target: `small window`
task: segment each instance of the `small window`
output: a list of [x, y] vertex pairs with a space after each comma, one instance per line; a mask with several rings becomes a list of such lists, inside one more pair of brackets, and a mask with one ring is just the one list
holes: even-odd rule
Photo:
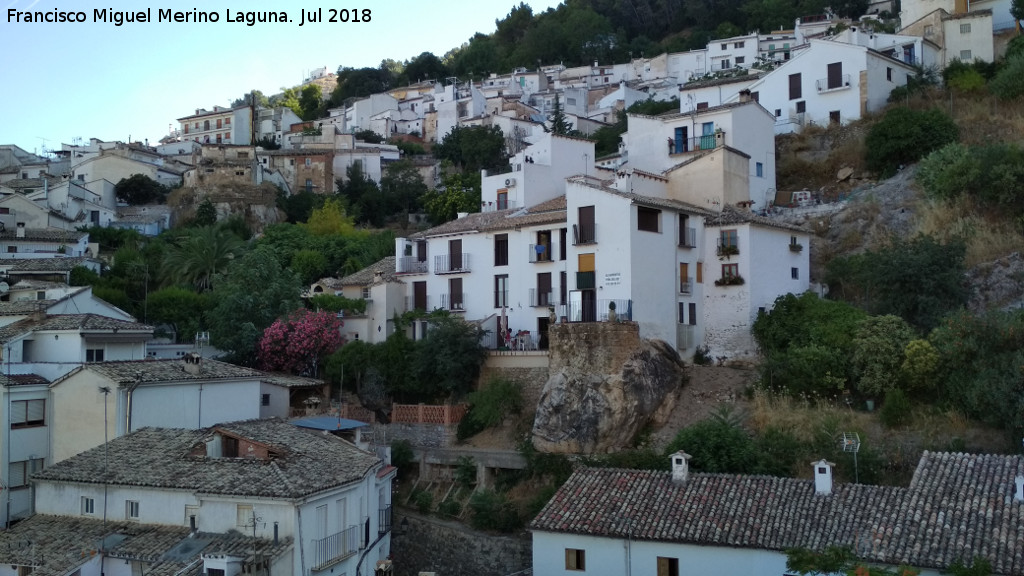
[[721, 45], [721, 49], [723, 50], [727, 50], [728, 48], [728, 44], [726, 43], [722, 43]]
[[496, 234], [494, 238], [494, 266], [504, 266], [508, 265], [508, 234]]
[[775, 109], [775, 117], [777, 118], [781, 117], [781, 109]]
[[140, 506], [138, 501], [126, 500], [126, 519], [133, 520], [138, 520], [140, 512]]
[[7, 246], [7, 252], [10, 253], [17, 253], [17, 246], [16, 246], [11, 245]]
[[225, 119], [225, 125], [230, 125], [231, 123], [231, 118], [229, 117]]
[[261, 397], [261, 406], [270, 406], [270, 394], [262, 394]]
[[585, 571], [585, 550], [579, 549], [573, 549], [567, 548], [565, 551], [565, 570]]
[[805, 113], [806, 111], [806, 102], [804, 101], [800, 101], [796, 103], [796, 112], [799, 113]]
[[44, 459], [33, 459], [24, 461], [10, 462], [9, 467], [8, 488], [12, 490], [29, 487], [30, 483], [30, 478], [32, 474], [41, 470], [44, 468]]
[[799, 268], [795, 267], [791, 267], [791, 278], [797, 280], [795, 279], [799, 279]]
[[971, 33], [971, 24], [969, 23], [964, 23], [960, 24], [960, 33], [963, 34], [967, 34]]
[[659, 223], [661, 211], [660, 210], [639, 206], [637, 213], [637, 229], [641, 231], [655, 232], [655, 233], [659, 232]]
[[314, 187], [313, 180], [311, 179], [306, 179], [305, 184], [305, 191], [308, 192], [312, 192]]
[[734, 48], [736, 49], [740, 49], [744, 48], [745, 43], [743, 42], [738, 42], [734, 43]]
[[960, 55], [960, 60], [966, 62], [971, 61], [972, 59], [972, 51], [970, 50], [961, 50]]
[[764, 176], [763, 171], [763, 163], [759, 162], [757, 162], [755, 166], [756, 170], [756, 177], [760, 177], [759, 178]]
[[722, 264], [722, 278], [730, 278], [739, 276], [738, 267], [738, 263], [733, 263], [729, 264]]
[[738, 231], [733, 229], [734, 230], [722, 230], [720, 233], [720, 245], [724, 247], [725, 246], [729, 246], [738, 247]]
[[93, 498], [82, 496], [81, 499], [81, 513], [84, 515], [91, 515], [95, 514], [95, 502]]
[[887, 81], [892, 81], [892, 69], [891, 67], [887, 67]]
[[310, 167], [312, 164], [312, 160], [310, 157], [306, 157], [305, 160], [305, 166]]
[[86, 362], [104, 362], [104, 349], [86, 349]]
[[741, 56], [737, 56], [735, 59], [735, 63], [738, 65], [746, 63], [745, 62], [745, 57]]
[[679, 562], [678, 558], [658, 557], [657, 560], [657, 576], [679, 576]]
[[934, 35], [934, 29], [933, 25], [926, 25], [924, 28], [924, 33], [925, 37], [929, 37], [933, 35]]
[[44, 291], [37, 291], [36, 296], [36, 300], [45, 300], [46, 298], [46, 292]]
[[289, 164], [290, 166], [294, 166], [295, 165], [295, 161], [294, 158], [290, 158], [289, 160]]
[[696, 303], [688, 303], [689, 311], [689, 325], [697, 325], [697, 312]]
[[724, 59], [722, 62], [722, 69], [725, 70], [731, 68], [731, 61], [728, 59]]
[[253, 505], [246, 505], [240, 504], [236, 506], [236, 525], [239, 527], [244, 527], [251, 524], [253, 517]]

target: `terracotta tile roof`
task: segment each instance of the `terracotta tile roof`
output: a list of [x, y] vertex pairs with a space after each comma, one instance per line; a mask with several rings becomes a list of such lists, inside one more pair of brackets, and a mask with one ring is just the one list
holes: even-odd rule
[[0, 343], [30, 332], [45, 330], [76, 330], [81, 333], [108, 332], [118, 332], [144, 334], [153, 332], [153, 327], [140, 323], [116, 319], [91, 313], [83, 314], [49, 315], [45, 319], [26, 318], [0, 328]]
[[566, 223], [566, 203], [565, 196], [563, 195], [524, 209], [511, 209], [479, 213], [474, 213], [413, 235], [410, 238], [423, 238], [469, 232], [496, 231], [512, 229], [518, 227], [552, 223]]
[[804, 233], [810, 233], [805, 228], [755, 214], [747, 210], [743, 210], [730, 206], [725, 206], [722, 211], [706, 218], [705, 225], [709, 227], [716, 227], [729, 226], [748, 223], [794, 231]]
[[[144, 428], [129, 435], [112, 440], [107, 444], [110, 466], [105, 469], [104, 447], [100, 446], [58, 463], [32, 476], [37, 481], [92, 483], [108, 482], [115, 485], [187, 490], [200, 493], [285, 499], [303, 497], [359, 480], [382, 463], [380, 459], [337, 437], [299, 428], [279, 418], [228, 423], [201, 430]], [[218, 430], [268, 447], [276, 454], [266, 458], [219, 458], [190, 455], [196, 446], [211, 439]]]
[[262, 379], [268, 375], [257, 370], [205, 358], [201, 362], [199, 371], [196, 375], [184, 371], [184, 363], [179, 359], [120, 361], [89, 363], [85, 367], [118, 384], [122, 385], [136, 383], [140, 378], [142, 383], [155, 383], [226, 379]]
[[0, 316], [24, 315], [41, 310], [45, 310], [58, 301], [53, 299], [37, 300], [32, 300], [25, 299], [21, 300], [0, 302]]
[[42, 258], [10, 259], [0, 260], [0, 267], [16, 273], [43, 272], [65, 272], [69, 271], [75, 267], [84, 264], [88, 258], [84, 257], [64, 257]]
[[[337, 280], [337, 286], [368, 286], [374, 284], [376, 280], [376, 272], [381, 272], [383, 281], [393, 281], [397, 280], [396, 271], [396, 257], [391, 255], [354, 273]], [[323, 280], [320, 282], [331, 288], [332, 286]]]
[[1015, 476], [1024, 475], [1024, 456], [979, 455], [924, 452], [909, 488], [835, 483], [831, 495], [816, 495], [813, 481], [773, 477], [691, 473], [688, 482], [676, 485], [668, 472], [585, 468], [575, 472], [531, 523], [532, 530], [620, 538], [772, 550], [799, 547], [820, 549], [833, 545], [851, 546], [861, 559], [895, 565], [903, 563], [922, 568], [947, 569], [954, 560], [979, 556], [990, 560], [994, 574], [1024, 575], [1024, 502], [1014, 500]]
[[0, 533], [0, 563], [21, 566], [33, 566], [32, 574], [40, 576], [64, 576], [85, 563], [92, 560], [100, 542], [106, 542], [106, 554], [112, 558], [138, 560], [150, 564], [143, 569], [147, 575], [164, 576], [198, 574], [202, 567], [200, 562], [189, 572], [182, 571], [204, 555], [223, 554], [246, 558], [252, 555], [254, 549], [262, 556], [274, 558], [292, 549], [292, 538], [282, 538], [276, 546], [271, 540], [246, 536], [237, 532], [221, 534], [199, 532], [189, 539], [189, 529], [185, 527], [132, 523], [67, 516], [35, 515]]
[[25, 228], [23, 237], [19, 236], [16, 229], [11, 228], [0, 231], [0, 240], [13, 240], [59, 242], [69, 242], [76, 243], [84, 237], [88, 237], [88, 233], [75, 230], [65, 230], [57, 228]]
[[5, 387], [22, 386], [50, 384], [50, 381], [43, 377], [35, 374], [10, 374], [8, 375], [0, 374], [0, 385]]

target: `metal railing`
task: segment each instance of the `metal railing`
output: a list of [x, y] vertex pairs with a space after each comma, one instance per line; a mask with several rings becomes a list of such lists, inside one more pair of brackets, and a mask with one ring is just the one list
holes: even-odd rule
[[680, 294], [691, 294], [693, 289], [693, 277], [686, 277], [685, 280], [681, 278], [680, 285]]
[[632, 320], [633, 309], [631, 300], [627, 299], [598, 299], [597, 306], [598, 321], [608, 321], [610, 318], [610, 304], [615, 302], [615, 315], [618, 320]]
[[456, 293], [442, 294], [441, 299], [441, 307], [446, 310], [455, 311], [465, 311], [465, 303], [466, 295], [463, 291], [462, 293]]
[[555, 300], [553, 292], [541, 292], [537, 289], [529, 289], [529, 299], [531, 307], [545, 307], [554, 304]]
[[503, 203], [500, 203], [496, 201], [492, 202], [481, 202], [481, 212], [491, 212], [509, 209], [515, 209], [520, 207], [518, 202], [509, 200]]
[[464, 254], [446, 255], [435, 256], [435, 274], [439, 274], [462, 273], [470, 271], [470, 254]]
[[554, 252], [553, 245], [551, 244], [543, 245], [531, 244], [529, 247], [529, 253], [528, 255], [530, 263], [546, 262], [550, 262], [553, 260], [552, 256]]
[[378, 534], [381, 535], [388, 533], [392, 530], [392, 505], [389, 505], [379, 510]]
[[[421, 302], [417, 302], [415, 296], [406, 296], [406, 310], [413, 310], [417, 309], [426, 311], [430, 311], [430, 302], [431, 300], [430, 295], [426, 295]], [[421, 306], [416, 305], [421, 303]]]
[[420, 274], [428, 272], [428, 262], [425, 260], [421, 260], [415, 256], [407, 256], [398, 259], [397, 273], [408, 274]]
[[573, 224], [573, 244], [578, 245], [593, 244], [597, 243], [596, 235], [597, 225], [597, 223], [593, 224], [582, 225], [578, 224]]
[[313, 565], [312, 570], [321, 570], [331, 566], [358, 552], [360, 547], [359, 526], [354, 525], [344, 530], [321, 539], [313, 539]]
[[719, 132], [716, 134], [712, 134], [672, 140], [672, 148], [670, 154], [683, 154], [698, 151], [712, 150], [723, 145], [724, 141], [724, 132]]
[[816, 80], [817, 91], [821, 92], [844, 89], [850, 87], [850, 74], [843, 74], [839, 80], [839, 83], [834, 85], [829, 82], [829, 78], [824, 78]]
[[691, 227], [680, 229], [679, 247], [686, 248], [692, 248], [696, 247], [696, 230]]

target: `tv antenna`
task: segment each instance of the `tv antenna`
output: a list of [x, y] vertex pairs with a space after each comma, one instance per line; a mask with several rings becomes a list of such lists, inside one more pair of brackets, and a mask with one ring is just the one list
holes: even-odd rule
[[844, 452], [853, 454], [855, 469], [855, 483], [859, 483], [859, 472], [857, 460], [857, 454], [859, 451], [861, 444], [861, 440], [858, 433], [854, 432], [844, 432], [841, 437], [840, 442], [840, 447]]

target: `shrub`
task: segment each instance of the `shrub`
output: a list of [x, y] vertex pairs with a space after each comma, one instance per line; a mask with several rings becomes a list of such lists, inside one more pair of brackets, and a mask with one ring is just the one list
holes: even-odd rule
[[476, 483], [477, 477], [477, 466], [474, 459], [468, 456], [460, 456], [457, 460], [454, 476], [457, 483], [464, 488], [470, 488]]
[[980, 167], [967, 146], [959, 143], [951, 143], [928, 154], [921, 162], [916, 176], [916, 180], [928, 195], [938, 198], [954, 198], [971, 190], [980, 173]]
[[951, 117], [938, 109], [920, 111], [899, 107], [888, 111], [879, 122], [872, 126], [866, 138], [868, 168], [886, 177], [891, 176], [901, 166], [915, 162], [926, 154], [958, 139], [958, 128]]
[[437, 512], [439, 515], [451, 517], [457, 517], [461, 514], [462, 508], [461, 504], [457, 501], [453, 499], [447, 499], [440, 503], [437, 508]]
[[485, 429], [500, 425], [508, 415], [521, 413], [523, 406], [522, 390], [519, 385], [509, 380], [500, 378], [493, 378], [478, 390], [469, 394], [467, 398], [470, 408], [460, 423], [457, 434], [460, 440], [467, 438]]
[[431, 493], [424, 491], [417, 491], [413, 496], [413, 501], [419, 512], [423, 514], [428, 514], [433, 507], [433, 497]]
[[503, 532], [512, 532], [522, 527], [523, 521], [515, 508], [504, 494], [488, 489], [475, 492], [468, 503], [471, 513], [471, 525], [476, 529], [495, 530]]
[[989, 84], [989, 90], [1000, 99], [1005, 100], [1011, 100], [1019, 98], [1024, 95], [1024, 54], [1018, 54], [1011, 58], [1008, 58], [1004, 66]]
[[702, 472], [717, 473], [754, 473], [757, 469], [757, 456], [752, 439], [728, 410], [723, 410], [709, 418], [679, 431], [675, 438], [665, 450], [670, 454], [682, 449], [692, 456], [691, 464], [693, 468]]
[[414, 461], [414, 454], [411, 443], [406, 440], [394, 440], [391, 445], [391, 463], [398, 468], [398, 474], [404, 474], [411, 469]]
[[912, 329], [902, 318], [892, 315], [885, 315], [866, 319], [861, 324], [853, 341], [853, 367], [857, 376], [856, 385], [858, 391], [869, 396], [878, 396], [897, 386], [901, 367], [904, 361], [904, 350], [915, 335]]
[[972, 92], [984, 89], [987, 78], [991, 73], [991, 69], [986, 63], [979, 61], [971, 63], [954, 60], [943, 72], [943, 79], [946, 85], [951, 88], [963, 92]]
[[890, 428], [894, 428], [907, 423], [910, 419], [911, 402], [903, 391], [898, 388], [892, 388], [886, 391], [884, 401], [881, 409], [879, 412], [879, 418], [882, 424]]
[[908, 342], [904, 350], [904, 359], [900, 369], [900, 376], [908, 389], [913, 390], [930, 391], [934, 386], [933, 379], [940, 360], [937, 352], [928, 340], [917, 339]]
[[692, 359], [694, 364], [704, 366], [712, 364], [712, 360], [709, 354], [711, 350], [706, 346], [697, 346]]

